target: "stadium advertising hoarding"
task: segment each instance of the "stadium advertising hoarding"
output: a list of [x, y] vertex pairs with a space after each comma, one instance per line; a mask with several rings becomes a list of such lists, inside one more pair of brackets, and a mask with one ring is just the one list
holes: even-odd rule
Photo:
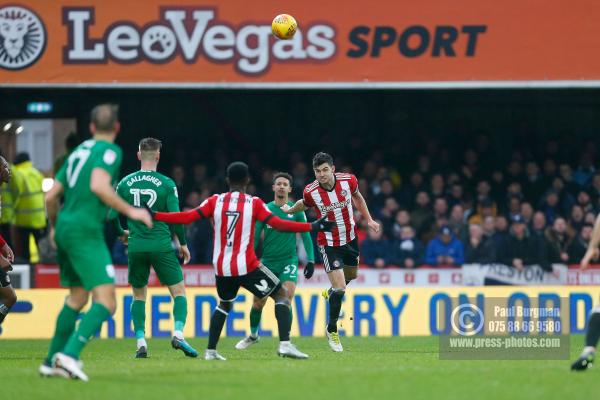
[[[568, 269], [567, 265], [557, 264], [553, 265], [553, 272], [548, 272], [536, 265], [528, 266], [523, 271], [501, 264], [471, 264], [455, 268], [425, 267], [411, 270], [407, 269], [390, 268], [378, 270], [363, 266], [359, 270], [358, 277], [353, 283], [354, 287], [366, 288], [379, 287], [421, 287], [480, 286], [494, 284], [521, 285], [585, 285], [598, 284], [600, 280], [600, 269], [595, 268], [584, 271], [577, 269]], [[184, 281], [187, 287], [215, 287], [214, 268], [209, 265], [188, 265], [183, 269]], [[59, 270], [57, 265], [36, 265], [34, 271], [35, 288], [59, 288]], [[329, 280], [323, 268], [317, 268], [314, 275], [310, 280], [306, 280], [303, 276], [299, 276], [299, 283], [300, 287], [319, 288], [329, 285]], [[115, 266], [115, 280], [118, 287], [129, 287], [127, 266]], [[149, 287], [159, 287], [160, 283], [155, 273], [151, 271], [149, 282]]]
[[[549, 84], [568, 81], [573, 84], [600, 79], [600, 27], [595, 18], [600, 12], [600, 3], [590, 0], [567, 3], [560, 0], [505, 1], [501, 4], [467, 0], [456, 2], [433, 0], [426, 2], [389, 2], [375, 6], [359, 0], [348, 0], [343, 3], [309, 0], [286, 4], [273, 1], [254, 2], [250, 8], [245, 0], [209, 1], [182, 0], [110, 1], [88, 0], [53, 1], [20, 0], [0, 3], [0, 85], [38, 84], [61, 85], [119, 84], [123, 85], [232, 87], [238, 86], [318, 83], [360, 85], [460, 82], [477, 85], [483, 82], [535, 82]], [[295, 16], [301, 28], [291, 41], [279, 41], [271, 34], [271, 19], [281, 11]]]
[[[451, 299], [459, 299], [461, 303], [477, 304], [483, 310], [487, 298], [497, 303], [501, 299], [505, 299], [507, 305], [539, 298], [551, 301], [564, 299], [568, 312], [568, 321], [560, 321], [568, 333], [583, 333], [587, 315], [599, 298], [600, 286], [583, 286], [511, 287], [496, 287], [396, 288], [354, 288], [348, 291], [342, 308], [341, 331], [348, 336], [389, 336], [436, 335], [443, 333], [443, 327], [437, 323], [442, 312], [449, 312], [454, 305]], [[2, 338], [50, 338], [54, 328], [54, 318], [62, 306], [67, 291], [60, 289], [35, 289], [17, 291], [20, 302], [3, 326]], [[319, 289], [299, 288], [293, 304], [294, 318], [292, 336], [323, 336], [326, 318], [327, 304], [321, 296]], [[202, 288], [190, 288], [187, 292], [189, 312], [185, 333], [187, 337], [203, 337], [208, 335], [210, 315], [218, 300], [214, 289]], [[147, 304], [147, 334], [154, 337], [170, 337], [172, 328], [171, 311], [173, 305], [167, 289], [150, 289]], [[130, 307], [133, 298], [129, 289], [117, 289], [117, 311], [113, 318], [102, 327], [101, 337], [134, 337], [131, 325]], [[227, 336], [244, 336], [249, 332], [248, 316], [253, 298], [246, 292], [242, 290], [230, 314], [224, 330]], [[268, 305], [263, 314], [262, 336], [276, 335], [277, 329], [272, 307]]]

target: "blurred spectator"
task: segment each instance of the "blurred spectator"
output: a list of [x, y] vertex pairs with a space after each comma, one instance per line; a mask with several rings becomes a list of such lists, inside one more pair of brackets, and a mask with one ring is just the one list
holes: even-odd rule
[[495, 217], [490, 217], [485, 218], [482, 225], [483, 236], [487, 238], [487, 239], [491, 239], [494, 240], [495, 228]]
[[569, 259], [568, 249], [571, 243], [571, 237], [568, 233], [566, 219], [559, 217], [555, 219], [552, 228], [547, 228], [545, 238], [546, 236], [547, 251], [546, 255], [548, 263], [567, 263]]
[[450, 192], [448, 198], [448, 204], [450, 208], [451, 208], [457, 205], [462, 205], [465, 199], [465, 195], [463, 186], [460, 183], [456, 182], [451, 185]]
[[531, 203], [527, 202], [522, 202], [520, 208], [520, 214], [523, 218], [528, 226], [531, 225], [533, 218], [534, 210], [531, 204]]
[[18, 153], [15, 159], [15, 168], [22, 177], [18, 182], [19, 201], [15, 205], [15, 224], [17, 237], [15, 241], [15, 255], [23, 259], [26, 263], [30, 263], [30, 236], [33, 236], [36, 247], [45, 232], [46, 224], [46, 211], [44, 194], [42, 190], [42, 182], [45, 176], [33, 166], [28, 153]]
[[507, 214], [509, 219], [513, 219], [511, 218], [516, 215], [520, 215], [521, 209], [521, 197], [517, 195], [514, 194], [509, 196], [508, 203], [508, 210]]
[[546, 219], [549, 224], [552, 224], [557, 216], [560, 215], [559, 198], [558, 194], [555, 190], [551, 189], [545, 193], [544, 198], [540, 206], [540, 210], [545, 214]]
[[410, 176], [410, 181], [402, 186], [400, 193], [400, 201], [403, 206], [412, 209], [414, 206], [414, 204], [417, 194], [422, 191], [426, 191], [424, 184], [424, 180], [422, 174], [418, 172], [413, 172]]
[[493, 239], [484, 236], [482, 227], [477, 224], [469, 224], [469, 236], [465, 246], [465, 263], [478, 263], [482, 264], [495, 262], [496, 258], [496, 251]]
[[448, 217], [448, 204], [446, 199], [442, 197], [435, 198], [433, 210], [434, 212], [434, 216], [435, 220], [443, 218], [444, 219]]
[[588, 192], [585, 191], [585, 190], [581, 190], [577, 193], [577, 197], [576, 201], [579, 206], [581, 206], [585, 213], [586, 212], [595, 212], [594, 206], [593, 205], [591, 201], [591, 197]]
[[450, 227], [445, 226], [440, 229], [438, 236], [431, 240], [427, 246], [425, 263], [433, 266], [456, 265], [461, 265], [464, 261], [464, 245], [454, 235]]
[[588, 244], [591, 239], [593, 231], [593, 224], [584, 224], [580, 232], [574, 237], [568, 249], [569, 259], [569, 264], [579, 264], [581, 261], [587, 250]]
[[598, 208], [599, 204], [598, 202], [600, 198], [600, 173], [596, 172], [592, 178], [591, 183], [589, 188], [589, 192], [590, 196], [592, 196], [595, 209], [596, 208]]
[[584, 217], [585, 215], [583, 209], [580, 205], [576, 204], [572, 206], [568, 223], [569, 230], [572, 235], [580, 231], [584, 224]]
[[526, 169], [525, 188], [524, 193], [527, 200], [531, 202], [535, 202], [539, 199], [546, 188], [543, 181], [539, 166], [533, 161], [531, 161], [526, 164]]
[[503, 215], [500, 215], [495, 218], [494, 237], [493, 235], [494, 245], [497, 248], [501, 248], [506, 240], [508, 239], [509, 235], [509, 227], [507, 218]]
[[415, 206], [413, 210], [410, 215], [412, 224], [416, 231], [418, 236], [422, 236], [423, 230], [427, 230], [431, 225], [433, 220], [433, 213], [431, 209], [430, 198], [427, 192], [421, 191], [417, 193], [415, 200]]
[[397, 212], [395, 216], [395, 220], [392, 229], [392, 238], [399, 239], [401, 236], [401, 232], [402, 228], [407, 226], [411, 226], [411, 221], [409, 211], [402, 209]]
[[492, 216], [496, 216], [496, 206], [491, 199], [487, 198], [481, 198], [477, 206], [477, 210], [474, 215], [470, 216], [468, 220], [469, 224], [481, 224], [486, 217]]
[[376, 232], [372, 230], [368, 230], [368, 237], [361, 244], [361, 254], [364, 263], [372, 267], [379, 268], [384, 268], [387, 266], [390, 255], [390, 246], [388, 241], [383, 238], [383, 232], [380, 230]]
[[573, 176], [573, 171], [570, 165], [566, 163], [562, 163], [559, 167], [559, 174], [563, 181], [565, 186], [565, 190], [572, 195], [578, 192], [581, 187], [578, 183], [574, 181]]
[[548, 188], [551, 184], [552, 179], [557, 175], [557, 167], [556, 163], [553, 159], [549, 158], [548, 158], [544, 161], [543, 168], [543, 187]]
[[535, 237], [539, 240], [544, 240], [546, 228], [547, 226], [545, 214], [540, 211], [534, 213], [533, 219], [531, 225], [531, 235]]
[[393, 227], [395, 215], [399, 208], [397, 201], [392, 197], [390, 197], [385, 200], [384, 206], [376, 215], [381, 221], [384, 233], [388, 237], [392, 237], [393, 231]]
[[523, 171], [523, 167], [520, 161], [516, 160], [510, 161], [506, 170], [506, 178], [508, 182], [514, 183], [518, 183], [521, 185], [524, 181]]
[[584, 219], [584, 223], [587, 224], [594, 224], [596, 219], [596, 215], [592, 212], [586, 212]]
[[430, 192], [433, 198], [439, 198], [444, 196], [445, 194], [445, 184], [443, 176], [440, 174], [434, 174], [431, 179], [430, 186]]
[[565, 185], [564, 180], [560, 177], [555, 177], [552, 181], [552, 189], [555, 190], [558, 195], [559, 199], [559, 209], [561, 214], [563, 214], [572, 207], [573, 204], [575, 204], [575, 200], [574, 196], [570, 194], [566, 189], [565, 191]]
[[471, 183], [476, 182], [480, 178], [479, 169], [479, 157], [477, 153], [472, 149], [468, 149], [464, 154], [464, 165], [460, 168], [465, 181]]
[[541, 248], [537, 240], [528, 234], [524, 219], [519, 215], [512, 217], [510, 233], [498, 251], [498, 259], [501, 263], [515, 268], [521, 270], [528, 265], [539, 264], [541, 259]]
[[388, 199], [392, 198], [393, 200], [395, 197], [394, 188], [391, 180], [386, 178], [386, 179], [382, 180], [378, 193], [372, 197], [371, 203], [373, 204], [373, 208], [378, 209], [383, 207]]
[[490, 183], [486, 180], [482, 180], [477, 183], [476, 190], [476, 202], [480, 203], [485, 200], [487, 200], [491, 198], [491, 188]]
[[452, 207], [448, 224], [457, 237], [463, 242], [467, 237], [468, 232], [467, 227], [464, 216], [464, 209], [462, 205], [457, 204]]
[[585, 151], [581, 156], [578, 168], [577, 169], [573, 176], [574, 181], [578, 183], [581, 187], [585, 187], [591, 179], [596, 170], [593, 164], [593, 159], [592, 155], [589, 151]]
[[407, 225], [401, 228], [400, 235], [400, 239], [393, 242], [393, 256], [392, 263], [402, 268], [406, 268], [411, 269], [421, 265], [424, 260], [425, 249], [422, 243], [416, 238], [414, 228]]
[[179, 165], [174, 165], [171, 170], [170, 176], [173, 180], [176, 186], [179, 195], [180, 207], [184, 206], [182, 203], [187, 196], [187, 188], [185, 180], [185, 170], [183, 166]]

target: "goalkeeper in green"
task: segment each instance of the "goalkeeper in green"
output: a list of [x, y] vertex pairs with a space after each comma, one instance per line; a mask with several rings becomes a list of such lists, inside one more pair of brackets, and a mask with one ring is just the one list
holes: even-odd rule
[[[277, 276], [287, 290], [288, 296], [291, 304], [296, 289], [298, 277], [298, 258], [296, 244], [296, 233], [290, 232], [280, 232], [257, 220], [255, 227], [254, 244], [255, 250], [260, 242], [261, 234], [264, 230], [263, 251], [261, 262]], [[284, 204], [293, 205], [288, 198], [292, 190], [292, 178], [290, 174], [283, 172], [274, 175], [272, 188], [275, 195], [275, 200], [267, 204], [268, 209], [275, 215], [285, 220], [301, 222], [306, 222], [304, 211], [293, 214], [287, 214], [280, 209]], [[237, 343], [235, 347], [239, 350], [245, 349], [259, 341], [258, 332], [263, 309], [268, 297], [262, 299], [254, 297], [250, 315], [250, 335]], [[306, 279], [310, 279], [314, 272], [314, 251], [309, 231], [301, 234], [304, 247], [307, 254], [308, 261], [304, 269], [304, 275]]]

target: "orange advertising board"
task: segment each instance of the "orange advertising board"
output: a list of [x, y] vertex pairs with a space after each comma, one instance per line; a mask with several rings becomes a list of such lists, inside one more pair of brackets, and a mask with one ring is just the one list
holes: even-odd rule
[[[299, 83], [332, 83], [455, 82], [600, 81], [600, 2], [593, 0], [507, 0], [500, 2], [473, 0], [372, 1], [358, 0], [335, 1], [307, 0], [291, 2], [232, 0], [63, 0], [17, 0], [5, 3], [0, 0], [0, 85], [43, 84], [73, 85], [85, 84], [212, 85]], [[299, 23], [299, 30], [292, 40], [283, 41], [271, 34], [271, 19], [282, 12], [292, 14]]]

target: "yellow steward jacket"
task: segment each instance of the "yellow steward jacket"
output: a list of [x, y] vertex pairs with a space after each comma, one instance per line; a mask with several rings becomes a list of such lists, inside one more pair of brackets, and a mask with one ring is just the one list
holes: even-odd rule
[[0, 200], [1, 204], [0, 213], [0, 224], [15, 224], [15, 208], [19, 200], [19, 186], [23, 186], [17, 182], [22, 180], [21, 172], [17, 171], [14, 165], [10, 165], [11, 175], [10, 183], [3, 183], [0, 187]]
[[35, 229], [41, 229], [46, 227], [46, 215], [44, 194], [42, 190], [42, 183], [44, 176], [36, 169], [30, 161], [26, 161], [15, 166], [16, 172], [20, 174], [21, 179], [16, 180], [19, 193], [19, 200], [15, 207], [15, 226]]

